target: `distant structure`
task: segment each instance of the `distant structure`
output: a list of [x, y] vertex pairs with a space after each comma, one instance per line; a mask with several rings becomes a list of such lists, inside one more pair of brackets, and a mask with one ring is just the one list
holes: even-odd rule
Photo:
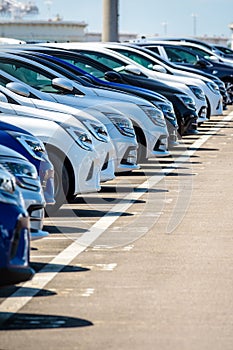
[[[39, 14], [39, 10], [34, 1], [26, 0], [0, 0], [0, 17], [3, 17], [0, 21], [0, 44], [3, 42], [15, 40], [29, 42], [59, 42], [78, 41], [82, 42], [89, 41], [93, 41], [97, 42], [103, 40], [103, 33], [99, 32], [87, 32], [88, 24], [83, 21], [66, 21], [58, 14], [53, 18], [51, 18], [51, 6], [54, 0], [44, 0], [44, 3], [48, 6], [48, 20], [31, 19], [30, 17], [35, 17]], [[228, 26], [232, 32], [231, 39], [222, 36], [217, 37], [217, 36], [210, 37], [206, 36], [194, 38], [212, 43], [216, 43], [227, 46], [228, 44], [233, 50], [233, 23]], [[128, 41], [140, 38], [142, 34], [136, 33], [119, 33], [118, 36], [120, 42]], [[109, 4], [111, 0], [104, 0]], [[153, 36], [158, 36], [158, 33]]]
[[29, 1], [25, 3], [15, 0], [2, 0], [0, 4], [0, 15], [8, 18], [12, 18], [14, 20], [23, 19], [25, 16], [30, 15], [37, 15], [39, 14], [39, 10], [37, 6], [33, 2]]
[[231, 49], [233, 49], [233, 23], [229, 25], [230, 30], [232, 31], [231, 40]]

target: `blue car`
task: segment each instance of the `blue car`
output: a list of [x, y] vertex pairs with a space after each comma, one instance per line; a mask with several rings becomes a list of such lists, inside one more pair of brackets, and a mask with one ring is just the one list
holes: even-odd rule
[[53, 166], [48, 157], [47, 153], [43, 144], [40, 140], [28, 132], [16, 126], [0, 121], [0, 144], [8, 147], [21, 154], [26, 158], [36, 167], [42, 186], [46, 203], [47, 204], [51, 205], [55, 203], [54, 196], [54, 170]]
[[29, 280], [34, 276], [35, 272], [29, 265], [30, 257], [30, 239], [29, 235], [30, 231], [29, 217], [22, 200], [22, 196], [16, 185], [15, 178], [10, 173], [0, 166], [0, 286], [12, 285]]

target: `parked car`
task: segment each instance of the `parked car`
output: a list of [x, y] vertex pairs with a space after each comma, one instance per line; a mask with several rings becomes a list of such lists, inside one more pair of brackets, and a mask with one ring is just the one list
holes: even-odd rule
[[[53, 57], [46, 55], [47, 62], [52, 59], [55, 65], [54, 58], [56, 59], [56, 63], [60, 65], [62, 68], [69, 69], [69, 79], [75, 79], [75, 74], [86, 80], [82, 83], [88, 86], [100, 86], [127, 92], [143, 98], [149, 101], [162, 111], [164, 115], [169, 133], [169, 146], [177, 145], [177, 128], [179, 124], [179, 134], [181, 135], [196, 132], [197, 120], [198, 117], [196, 113], [195, 104], [192, 98], [177, 89], [176, 89], [152, 79], [130, 74], [118, 72], [87, 56], [67, 50], [52, 49], [42, 46], [41, 50], [55, 55]], [[78, 77], [81, 83], [80, 77]]]
[[[4, 58], [0, 56], [1, 67], [8, 71], [10, 70], [14, 77], [5, 75], [0, 71], [1, 83], [6, 83], [6, 79], [15, 80], [27, 81], [30, 87], [30, 91], [33, 97], [40, 97], [41, 99], [54, 101], [75, 107], [80, 109], [93, 108], [97, 109], [105, 114], [105, 109], [108, 108], [107, 115], [109, 112], [109, 107], [119, 111], [127, 116], [133, 123], [139, 145], [137, 154], [138, 159], [142, 159], [159, 156], [166, 156], [170, 154], [167, 149], [168, 137], [168, 133], [163, 113], [157, 108], [149, 102], [144, 99], [124, 93], [97, 88], [88, 88], [82, 85], [64, 78], [62, 75], [38, 63], [23, 57], [16, 57], [14, 54], [6, 57], [4, 53]], [[23, 72], [24, 78], [18, 76]], [[32, 88], [36, 86], [36, 90]], [[17, 71], [15, 68], [17, 64]]]
[[[11, 115], [1, 114], [1, 120], [20, 127], [33, 134], [43, 142], [54, 168], [55, 196], [56, 203], [50, 206], [46, 206], [46, 210], [48, 214], [52, 214], [59, 209], [62, 204], [67, 203], [67, 199], [72, 198], [77, 195], [92, 192], [100, 191], [100, 160], [93, 146], [91, 135], [83, 128], [77, 126], [77, 124], [57, 122], [43, 118], [38, 115], [35, 118], [18, 115]], [[39, 113], [44, 112], [39, 110]], [[36, 109], [34, 113], [36, 116]]]
[[[157, 48], [149, 41], [140, 40], [130, 44], [129, 43], [126, 45], [132, 45], [140, 48], [141, 49], [146, 50], [146, 52], [150, 52], [150, 54], [160, 63], [158, 64], [163, 66], [168, 67], [168, 71], [175, 69], [177, 74], [183, 76], [187, 75], [186, 74], [186, 73], [190, 74], [197, 74], [211, 80], [216, 84], [217, 84], [223, 100], [223, 109], [227, 109], [227, 105], [230, 103], [229, 100], [229, 96], [226, 89], [224, 82], [218, 77], [215, 75], [208, 72], [206, 72], [200, 69], [194, 65], [192, 66], [181, 65], [175, 64], [167, 59], [166, 57], [166, 59], [160, 55], [157, 51]], [[157, 70], [157, 65], [156, 68]]]
[[[141, 97], [149, 101], [163, 112], [166, 122], [169, 134], [168, 142], [169, 148], [177, 145], [177, 132], [178, 126], [176, 117], [172, 103], [163, 95], [142, 88], [138, 88], [132, 85], [124, 84], [120, 84], [114, 81], [114, 77], [112, 76], [113, 80], [106, 80], [108, 76], [104, 74], [109, 72], [109, 68], [94, 60], [93, 60], [86, 56], [76, 53], [70, 52], [66, 50], [58, 50], [45, 47], [40, 48], [42, 51], [50, 53], [50, 55], [42, 53], [36, 51], [37, 46], [34, 46], [34, 50], [26, 51], [26, 47], [21, 55], [32, 57], [33, 54], [33, 59], [41, 63], [43, 63], [65, 75], [68, 79], [78, 79], [79, 82], [87, 86], [110, 88], [116, 91], [131, 93], [133, 95]], [[93, 75], [78, 67], [79, 65], [85, 69], [94, 71]], [[114, 71], [110, 71], [111, 72], [115, 73]]]
[[[27, 159], [36, 167], [40, 180], [43, 190], [44, 197], [47, 205], [52, 205], [55, 203], [54, 194], [54, 169], [43, 144], [40, 139], [23, 129], [11, 124], [3, 122], [1, 118], [4, 114], [0, 114], [0, 142], [1, 144], [10, 148], [23, 155]], [[0, 97], [1, 100], [1, 94]]]
[[[197, 74], [185, 72], [184, 71], [182, 75], [180, 70], [172, 69], [166, 65], [163, 65], [151, 55], [149, 50], [147, 51], [136, 47], [132, 47], [127, 45], [112, 44], [108, 46], [106, 46], [115, 51], [128, 57], [136, 62], [141, 62], [140, 64], [146, 68], [148, 68], [154, 72], [157, 77], [170, 81], [171, 77], [179, 82], [185, 83], [189, 85], [194, 84], [199, 86], [204, 92], [206, 98], [207, 104], [207, 119], [211, 116], [218, 115], [222, 115], [223, 111], [223, 107], [222, 98], [220, 91], [217, 84], [210, 79]], [[200, 116], [199, 123], [204, 122], [206, 118], [201, 118]]]
[[189, 43], [171, 42], [163, 42], [158, 41], [158, 42], [149, 43], [144, 45], [147, 48], [160, 55], [167, 60], [183, 67], [193, 67], [197, 68], [202, 71], [215, 75], [223, 81], [225, 85], [227, 91], [230, 96], [230, 103], [233, 103], [233, 69], [232, 65], [221, 62], [218, 58], [215, 61], [211, 52], [206, 53], [206, 51], [201, 48], [192, 45], [192, 51], [190, 45], [186, 45]]
[[210, 43], [206, 42], [205, 41], [187, 37], [175, 37], [171, 38], [167, 37], [168, 38], [156, 38], [156, 42], [158, 39], [164, 41], [186, 42], [196, 44], [203, 47], [208, 50], [211, 51], [218, 56], [225, 58], [232, 59], [233, 57], [233, 50], [226, 46], [214, 43]]
[[215, 43], [214, 48], [218, 50], [218, 52], [220, 51], [222, 55], [225, 55], [222, 57], [233, 59], [233, 50], [226, 46], [221, 45], [217, 44], [216, 45]]
[[29, 217], [24, 205], [21, 192], [18, 189], [14, 176], [11, 174], [0, 165], [0, 257], [1, 255], [0, 264], [0, 286], [12, 285], [29, 280], [34, 276], [35, 272], [30, 266], [30, 226]]
[[[225, 57], [224, 54], [224, 49], [223, 51], [219, 48], [224, 48], [225, 50], [225, 47], [220, 45], [215, 44], [189, 37], [156, 37], [154, 40], [158, 41], [159, 40], [163, 41], [187, 42], [197, 44], [211, 51], [221, 57]], [[146, 37], [144, 40], [146, 39], [146, 41], [147, 41]], [[149, 37], [148, 40], [149, 41], [150, 41]], [[153, 38], [151, 40], [153, 41]], [[227, 47], [226, 48], [227, 50]], [[232, 52], [233, 54], [233, 51]]]
[[[60, 112], [58, 116], [63, 116], [64, 123], [68, 117], [68, 122], [74, 117], [86, 127], [93, 136], [95, 148], [98, 150], [101, 161], [101, 182], [107, 181], [114, 178], [114, 172], [130, 171], [138, 169], [137, 160], [137, 142], [135, 133], [131, 121], [122, 114], [112, 108], [105, 109], [108, 116], [93, 108], [89, 108], [82, 111], [76, 108], [61, 104], [56, 102], [44, 101], [30, 97], [30, 92], [24, 84], [16, 82], [6, 84], [6, 88], [0, 85], [0, 110], [9, 112], [9, 108], [16, 113], [31, 115], [31, 110], [20, 106], [27, 106], [43, 110]], [[56, 121], [56, 113], [48, 113], [42, 112], [43, 116]], [[9, 105], [4, 104], [9, 102]]]
[[30, 234], [32, 240], [40, 239], [49, 235], [49, 232], [43, 231], [44, 219], [44, 215], [45, 201], [42, 188], [36, 167], [31, 163], [23, 156], [19, 153], [13, 150], [8, 147], [2, 145], [0, 139], [0, 164], [13, 175], [15, 176], [16, 182], [22, 193], [25, 205], [26, 208], [30, 217]]
[[[103, 63], [109, 67], [119, 72], [124, 72], [126, 71], [131, 74], [138, 75], [154, 79], [157, 79], [155, 72], [151, 71], [150, 69], [146, 68], [132, 60], [112, 50], [103, 47], [99, 44], [91, 43], [55, 43], [48, 45], [59, 47], [84, 54]], [[171, 86], [179, 89], [193, 98], [195, 101], [197, 112], [201, 114], [206, 113], [207, 104], [203, 90], [197, 85], [193, 82], [187, 85], [183, 82], [176, 82], [177, 78], [175, 79], [166, 80], [159, 78], [170, 86]], [[116, 65], [116, 59], [118, 59], [118, 63]]]

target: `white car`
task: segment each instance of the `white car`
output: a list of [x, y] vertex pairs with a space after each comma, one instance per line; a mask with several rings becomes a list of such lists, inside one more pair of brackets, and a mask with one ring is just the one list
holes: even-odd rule
[[215, 62], [224, 63], [228, 65], [233, 67], [233, 60], [231, 59], [220, 56], [215, 52], [214, 52], [206, 47], [198, 43], [194, 43], [187, 41], [177, 41], [173, 40], [175, 41], [168, 41], [170, 42], [164, 41], [158, 42], [161, 43], [167, 43], [171, 44], [178, 45], [185, 48], [190, 49], [195, 53], [199, 53], [200, 57], [204, 57], [211, 62], [211, 61]]
[[207, 107], [207, 103], [203, 89], [198, 86], [196, 82], [190, 80], [188, 84], [181, 78], [183, 77], [166, 76], [166, 74], [153, 71], [118, 53], [114, 51], [104, 47], [98, 43], [92, 43], [88, 42], [82, 43], [76, 43], [72, 42], [70, 43], [54, 43], [44, 44], [45, 46], [61, 48], [73, 51], [81, 52], [85, 54], [94, 59], [96, 59], [110, 68], [120, 72], [126, 72], [130, 74], [141, 75], [154, 79], [158, 79], [158, 74], [160, 80], [168, 84], [169, 85], [177, 88], [193, 98], [194, 99], [198, 115], [202, 119], [206, 117]]
[[42, 230], [44, 223], [44, 216], [45, 200], [42, 187], [40, 181], [37, 171], [36, 167], [31, 163], [23, 156], [17, 152], [7, 147], [0, 144], [0, 164], [13, 175], [15, 176], [17, 184], [22, 194], [26, 208], [30, 217], [30, 231], [31, 239], [34, 240], [48, 236], [50, 234], [47, 232]]
[[84, 109], [92, 107], [106, 114], [104, 111], [103, 106], [117, 109], [131, 119], [134, 126], [139, 144], [138, 152], [143, 158], [147, 158], [159, 156], [166, 156], [169, 154], [168, 149], [168, 133], [166, 124], [163, 113], [152, 104], [144, 99], [124, 93], [122, 93], [100, 88], [89, 88], [80, 84], [75, 81], [64, 79], [63, 75], [38, 63], [28, 59], [11, 54], [2, 53], [0, 56], [0, 68], [12, 75], [7, 77], [10, 79], [7, 81], [5, 72], [5, 80], [1, 71], [0, 74], [0, 80], [3, 84], [13, 80], [23, 81], [30, 85], [30, 92], [32, 96], [46, 100], [54, 101], [75, 107], [80, 109]]
[[[31, 116], [12, 115], [1, 113], [1, 121], [16, 125], [22, 128], [36, 136], [44, 143], [50, 159], [54, 167], [55, 197], [56, 203], [46, 209], [48, 213], [54, 213], [62, 204], [66, 203], [66, 198], [71, 198], [79, 194], [83, 194], [91, 192], [96, 192], [100, 190], [100, 160], [93, 146], [91, 134], [85, 129], [77, 126], [77, 120], [73, 123], [69, 123], [57, 122], [40, 117], [39, 116], [40, 111], [38, 110], [38, 116], [34, 118]], [[36, 109], [34, 109], [34, 115], [36, 115]]]
[[[176, 69], [163, 64], [157, 59], [151, 55], [149, 51], [147, 52], [140, 50], [140, 48], [127, 46], [127, 45], [114, 44], [102, 44], [103, 46], [113, 50], [129, 58], [135, 62], [140, 64], [145, 68], [152, 70], [154, 77], [160, 80], [171, 81], [171, 80], [183, 83], [189, 86], [197, 85], [204, 91], [207, 102], [208, 109], [207, 110], [207, 117], [215, 115], [222, 115], [223, 111], [223, 107], [222, 98], [218, 85], [211, 80], [207, 78], [197, 74]], [[201, 118], [200, 116], [199, 123], [204, 121], [208, 118]]]
[[[55, 102], [45, 101], [30, 97], [30, 93], [25, 84], [14, 82], [6, 84], [6, 88], [0, 85], [0, 110], [5, 108], [1, 102], [11, 102], [11, 106], [17, 113], [18, 105], [31, 107], [49, 111], [56, 111], [72, 115], [84, 124], [96, 139], [103, 142], [99, 142], [100, 151], [104, 152], [104, 149], [109, 148], [108, 153], [102, 155], [104, 163], [103, 162], [101, 173], [101, 181], [106, 181], [114, 177], [114, 171], [116, 173], [134, 170], [140, 168], [137, 164], [137, 149], [138, 145], [132, 123], [129, 118], [127, 118], [120, 112], [109, 107], [110, 108], [104, 107], [106, 114], [101, 113], [98, 109], [90, 108], [82, 111], [77, 108], [72, 107]], [[114, 153], [107, 139], [106, 131], [96, 120], [100, 121], [105, 126], [114, 147]], [[111, 167], [113, 173], [110, 172]]]
[[[39, 110], [35, 104], [33, 104], [33, 100], [27, 104], [22, 103], [19, 106], [19, 102], [13, 97], [17, 98], [17, 95], [11, 92], [7, 89], [1, 86], [0, 87], [0, 108], [1, 112], [9, 114], [15, 114], [37, 118], [37, 117], [52, 120], [59, 123], [69, 124], [70, 123], [77, 124], [77, 126], [85, 129], [87, 128], [92, 135], [93, 145], [100, 159], [101, 173], [101, 181], [103, 182], [111, 180], [115, 177], [115, 150], [104, 125], [100, 122], [84, 111], [76, 112], [77, 122], [72, 115], [65, 113], [66, 111], [64, 107], [62, 113], [55, 111], [55, 108], [47, 108], [48, 112], [44, 109]], [[7, 94], [8, 91], [8, 97], [11, 102], [13, 101], [16, 103], [8, 103]], [[54, 103], [54, 107], [56, 107], [57, 103]]]

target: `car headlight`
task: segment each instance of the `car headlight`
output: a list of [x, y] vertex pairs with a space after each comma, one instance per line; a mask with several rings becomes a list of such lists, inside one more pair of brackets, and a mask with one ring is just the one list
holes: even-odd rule
[[38, 176], [37, 170], [35, 166], [29, 162], [18, 162], [14, 160], [8, 161], [0, 159], [0, 162], [4, 167], [6, 169], [16, 178], [16, 183], [19, 187], [27, 189], [36, 191], [40, 189], [40, 180]]
[[80, 147], [88, 151], [93, 151], [93, 145], [91, 137], [84, 129], [79, 128], [68, 125], [62, 123], [62, 124], [59, 125], [64, 128], [68, 133], [75, 141]]
[[153, 107], [145, 105], [138, 105], [150, 119], [155, 125], [161, 126], [165, 126], [166, 124], [163, 113], [159, 108], [155, 107]]
[[176, 120], [176, 117], [174, 109], [172, 103], [170, 101], [164, 102], [152, 101], [153, 104], [163, 112], [165, 118], [166, 118], [173, 121], [174, 120]]
[[216, 94], [219, 94], [220, 92], [219, 88], [217, 84], [213, 82], [206, 82], [206, 84], [211, 91]]
[[183, 104], [188, 108], [194, 110], [196, 110], [195, 102], [193, 98], [187, 95], [179, 94], [176, 95]]
[[16, 183], [13, 177], [4, 177], [2, 178], [1, 176], [0, 181], [0, 191], [2, 191], [10, 193], [14, 193], [15, 189]]
[[190, 89], [194, 94], [197, 98], [204, 101], [205, 99], [205, 95], [202, 89], [197, 86], [192, 85], [188, 85], [188, 86]]
[[2, 203], [11, 204], [25, 208], [25, 205], [23, 197], [16, 184], [16, 180], [14, 176], [9, 172], [1, 165], [0, 166], [0, 202]]
[[43, 142], [40, 140], [31, 135], [24, 134], [18, 133], [20, 132], [8, 131], [7, 129], [7, 133], [9, 134], [17, 140], [28, 152], [32, 157], [41, 161], [44, 157], [46, 152], [45, 149]]
[[83, 121], [84, 124], [96, 139], [103, 142], [109, 142], [109, 137], [108, 132], [106, 128], [103, 124], [99, 124], [94, 122], [92, 122], [85, 120], [87, 121]]
[[227, 90], [226, 89], [224, 82], [219, 79], [213, 82], [216, 82], [214, 83], [218, 85], [219, 89], [223, 90]]
[[133, 125], [130, 119], [125, 117], [118, 114], [105, 112], [102, 112], [114, 125], [122, 135], [129, 137], [137, 137], [135, 136], [135, 132], [133, 126]]
[[9, 172], [3, 171], [1, 168], [0, 173], [0, 191], [3, 191], [11, 194], [14, 193], [14, 192], [16, 188], [16, 182], [14, 176], [12, 176]]

